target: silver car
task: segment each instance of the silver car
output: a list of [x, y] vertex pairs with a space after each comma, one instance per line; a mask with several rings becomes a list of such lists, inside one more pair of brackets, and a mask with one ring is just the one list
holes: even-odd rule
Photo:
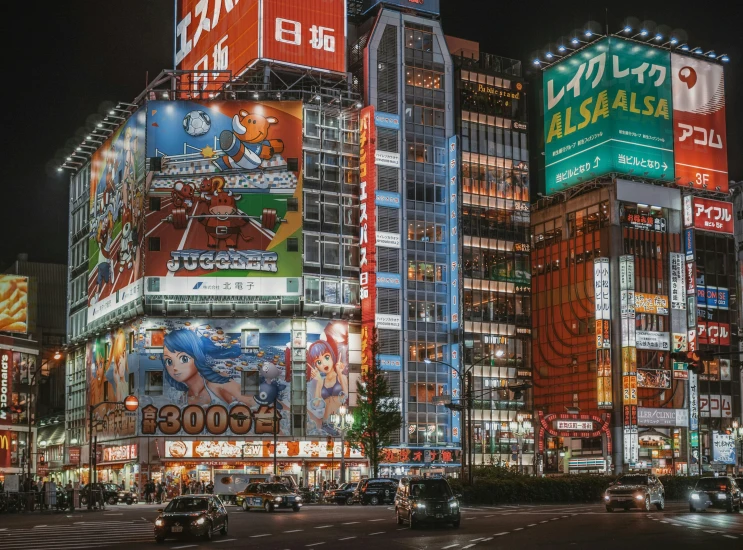
[[655, 475], [649, 474], [629, 474], [623, 476], [609, 487], [605, 492], [604, 499], [607, 512], [613, 512], [615, 508], [622, 508], [626, 510], [633, 508], [639, 508], [649, 512], [653, 503], [659, 511], [665, 508], [665, 494], [663, 485]]

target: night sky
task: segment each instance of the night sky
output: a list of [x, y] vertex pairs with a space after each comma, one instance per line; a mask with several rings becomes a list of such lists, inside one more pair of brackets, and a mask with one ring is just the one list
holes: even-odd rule
[[[55, 169], [82, 139], [90, 115], [105, 114], [115, 101], [131, 102], [162, 69], [172, 68], [173, 0], [130, 0], [115, 2], [71, 0], [45, 3], [11, 2], [4, 17], [7, 27], [3, 77], [6, 94], [2, 137], [8, 168], [3, 179], [4, 198], [0, 223], [0, 269], [12, 262], [18, 253], [27, 252], [31, 260], [67, 263], [68, 179]], [[610, 32], [619, 32], [628, 16], [685, 31], [689, 45], [730, 55], [726, 70], [728, 152], [730, 179], [743, 181], [743, 159], [740, 154], [743, 143], [743, 108], [737, 99], [741, 97], [743, 61], [743, 8], [739, 2], [639, 1], [624, 0], [610, 4], [586, 1], [553, 1], [441, 0], [444, 32], [479, 42], [482, 51], [523, 60], [524, 69], [533, 74], [532, 60], [538, 51], [594, 21], [603, 29], [608, 18]]]

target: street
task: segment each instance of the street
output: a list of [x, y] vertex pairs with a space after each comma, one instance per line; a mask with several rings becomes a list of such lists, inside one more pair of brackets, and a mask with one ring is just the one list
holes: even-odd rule
[[396, 524], [393, 507], [310, 505], [300, 512], [245, 512], [235, 507], [229, 507], [229, 531], [227, 536], [215, 535], [211, 542], [193, 539], [169, 540], [159, 545], [154, 542], [152, 523], [157, 515], [157, 505], [109, 506], [105, 511], [89, 512], [0, 515], [0, 532], [4, 550], [60, 550], [78, 548], [125, 549], [136, 543], [138, 548], [169, 549], [247, 548], [265, 550], [346, 548], [353, 546], [365, 548], [459, 550], [474, 548], [555, 548], [564, 547], [608, 550], [634, 548], [691, 547], [740, 548], [743, 543], [743, 515], [712, 511], [690, 514], [686, 503], [670, 503], [664, 512], [645, 512], [639, 511], [606, 513], [602, 505], [549, 505], [531, 506], [463, 507], [461, 528], [456, 530], [448, 526], [428, 527], [413, 530]]

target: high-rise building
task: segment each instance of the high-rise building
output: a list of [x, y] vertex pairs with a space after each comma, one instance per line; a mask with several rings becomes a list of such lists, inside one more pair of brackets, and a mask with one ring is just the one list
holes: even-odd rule
[[[534, 62], [543, 66], [545, 195], [532, 210], [532, 269], [534, 405], [539, 417], [538, 449], [544, 472], [611, 471], [650, 471], [655, 474], [684, 474], [711, 470], [724, 471], [733, 459], [719, 449], [741, 404], [739, 369], [731, 368], [731, 349], [738, 349], [739, 306], [735, 289], [737, 269], [732, 210], [727, 179], [724, 78], [721, 63], [623, 37], [593, 35], [583, 47], [555, 62]], [[696, 374], [685, 354], [702, 350], [717, 354]]]
[[[114, 104], [64, 166], [73, 170], [70, 188], [67, 462], [79, 467], [69, 477], [86, 482], [90, 468], [98, 480], [131, 483], [150, 477], [178, 488], [181, 482], [214, 480], [216, 493], [231, 494], [245, 486], [246, 476], [291, 475], [309, 485], [339, 478], [339, 457], [345, 452], [347, 477], [355, 480], [368, 473], [361, 452], [342, 445], [331, 415], [354, 403], [360, 370], [359, 245], [359, 112], [361, 103], [346, 75], [346, 1], [318, 1], [315, 9], [292, 12], [290, 0], [259, 0], [244, 9], [230, 8], [194, 15], [192, 2], [177, 2], [174, 69], [164, 72], [130, 103]], [[138, 411], [126, 412], [120, 404], [131, 394], [139, 399]], [[192, 23], [201, 16], [212, 18], [210, 29]], [[261, 9], [261, 30], [254, 24]], [[236, 475], [233, 485], [221, 482]]]

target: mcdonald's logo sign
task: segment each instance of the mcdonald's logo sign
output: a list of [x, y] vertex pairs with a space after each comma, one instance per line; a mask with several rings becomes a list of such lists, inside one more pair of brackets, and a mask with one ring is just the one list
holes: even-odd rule
[[6, 431], [2, 431], [0, 434], [0, 468], [9, 468], [11, 465], [11, 452], [10, 445], [11, 443], [10, 432]]
[[9, 450], [9, 439], [7, 435], [0, 435], [0, 450], [10, 451]]

